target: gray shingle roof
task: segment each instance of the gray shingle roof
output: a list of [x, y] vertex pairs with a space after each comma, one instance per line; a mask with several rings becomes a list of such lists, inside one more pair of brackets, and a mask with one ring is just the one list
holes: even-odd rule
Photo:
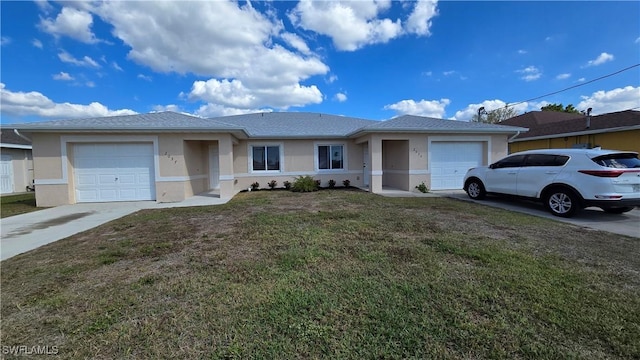
[[223, 130], [227, 131], [238, 130], [242, 130], [240, 127], [224, 123], [211, 119], [206, 119], [173, 112], [156, 112], [156, 113], [90, 118], [48, 121], [44, 122], [30, 123], [15, 125], [19, 130], [28, 131], [74, 130], [104, 130], [147, 131], [151, 130], [156, 131], [202, 131]]
[[13, 128], [7, 128], [3, 127], [0, 131], [0, 143], [4, 144], [8, 144], [21, 145], [30, 146], [31, 142], [17, 135], [13, 130]]
[[465, 122], [407, 115], [385, 121], [376, 121], [350, 117], [304, 112], [270, 112], [228, 116], [206, 119], [173, 112], [159, 112], [155, 113], [78, 119], [48, 121], [15, 125], [20, 131], [29, 132], [91, 131], [132, 132], [155, 131], [172, 132], [209, 132], [216, 131], [233, 132], [241, 137], [260, 138], [330, 138], [356, 136], [370, 132], [419, 132], [462, 133], [514, 133], [527, 130], [525, 128], [490, 124]]
[[410, 115], [405, 115], [390, 120], [377, 122], [355, 132], [355, 133], [368, 132], [404, 132], [408, 131], [413, 132], [466, 132], [507, 133], [515, 133], [519, 131], [526, 131], [526, 128], [483, 123], [448, 120]]
[[341, 116], [303, 112], [267, 112], [265, 113], [259, 113], [229, 116], [216, 118], [216, 120], [245, 128], [251, 137], [262, 138], [310, 138], [343, 137], [352, 132], [376, 122], [377, 121]]

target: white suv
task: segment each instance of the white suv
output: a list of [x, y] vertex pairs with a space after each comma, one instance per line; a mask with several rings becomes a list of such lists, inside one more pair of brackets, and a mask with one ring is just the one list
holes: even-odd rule
[[636, 206], [640, 206], [640, 161], [636, 152], [594, 149], [550, 149], [532, 150], [515, 153], [488, 166], [470, 168], [464, 178], [464, 189], [471, 199], [483, 199], [487, 193], [504, 194], [543, 201], [547, 209], [555, 216], [570, 217], [583, 207], [596, 206], [607, 212], [619, 214], [630, 211]]

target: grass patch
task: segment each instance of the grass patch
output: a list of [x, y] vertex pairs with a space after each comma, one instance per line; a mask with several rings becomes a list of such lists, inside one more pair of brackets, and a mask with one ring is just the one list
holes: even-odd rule
[[35, 193], [31, 192], [31, 193], [20, 194], [16, 195], [5, 195], [0, 198], [0, 217], [4, 218], [16, 215], [30, 212], [39, 210], [43, 208], [36, 207]]
[[240, 194], [224, 206], [146, 210], [2, 262], [2, 324], [1, 341], [3, 345], [36, 344], [58, 346], [60, 358], [400, 358], [562, 358], [623, 359], [640, 357], [640, 258], [640, 245], [636, 239], [587, 230], [558, 222], [444, 198], [386, 198], [356, 191], [327, 191], [306, 193], [260, 191]]

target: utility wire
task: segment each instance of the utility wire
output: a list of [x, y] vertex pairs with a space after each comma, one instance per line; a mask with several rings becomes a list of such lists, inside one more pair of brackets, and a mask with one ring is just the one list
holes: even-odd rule
[[579, 84], [557, 91], [536, 97], [530, 99], [509, 104], [506, 105], [505, 108], [515, 106], [524, 103], [540, 99], [549, 96], [553, 95], [572, 89], [582, 86], [604, 79], [618, 74], [636, 67], [640, 66], [640, 63], [638, 63], [617, 71]]

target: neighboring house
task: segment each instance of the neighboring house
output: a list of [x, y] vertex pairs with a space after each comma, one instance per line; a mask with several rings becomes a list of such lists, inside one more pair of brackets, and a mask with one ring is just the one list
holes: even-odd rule
[[551, 148], [584, 148], [601, 147], [607, 149], [623, 150], [640, 152], [640, 111], [627, 110], [619, 112], [588, 116], [580, 114], [571, 114], [549, 111], [536, 111], [523, 114], [506, 120], [499, 124], [529, 128], [528, 132], [520, 134], [509, 141], [509, 153], [532, 149]]
[[423, 181], [432, 189], [461, 189], [463, 177], [469, 167], [488, 164], [506, 155], [508, 138], [527, 129], [493, 124], [474, 123], [404, 115], [388, 121], [376, 121], [314, 113], [262, 113], [206, 119], [170, 112], [32, 123], [19, 125], [19, 131], [32, 137], [38, 206], [52, 206], [70, 203], [145, 200], [173, 202], [213, 189], [218, 189], [221, 198], [228, 198], [258, 182], [263, 189], [273, 179], [280, 185], [299, 176], [310, 175], [326, 186], [329, 180], [335, 180], [338, 185], [348, 178], [353, 186], [364, 187], [375, 193], [382, 192], [383, 186], [411, 191]]
[[13, 128], [2, 128], [0, 131], [0, 194], [18, 193], [27, 191], [27, 186], [32, 190], [33, 182], [32, 149], [31, 142], [26, 138], [20, 137], [15, 133]]

